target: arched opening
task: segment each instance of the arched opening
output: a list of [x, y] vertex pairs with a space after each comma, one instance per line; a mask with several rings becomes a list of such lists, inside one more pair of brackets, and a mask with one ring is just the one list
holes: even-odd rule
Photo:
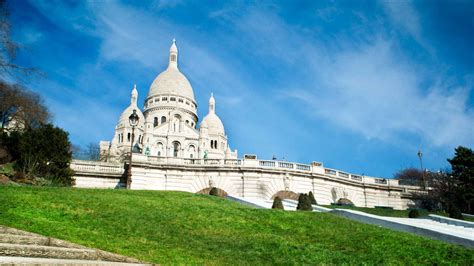
[[196, 150], [194, 145], [190, 145], [188, 149], [189, 157], [192, 159], [194, 157], [195, 151]]
[[153, 126], [156, 127], [158, 126], [158, 119], [156, 116], [154, 119]]
[[127, 141], [130, 142], [131, 138], [131, 133], [128, 133], [127, 136]]
[[[228, 193], [222, 189], [216, 187], [216, 188], [218, 192], [218, 196], [221, 197], [227, 197], [228, 195]], [[213, 187], [210, 187], [203, 189], [195, 193], [198, 194], [202, 194], [209, 195], [210, 191], [212, 188]]]
[[163, 152], [163, 145], [162, 143], [158, 143], [157, 146], [157, 155], [158, 157], [162, 156]]
[[279, 191], [273, 195], [271, 199], [275, 199], [275, 197], [279, 197], [281, 199], [287, 199], [298, 200], [300, 194], [292, 191], [288, 191], [282, 190], [283, 191]]
[[180, 148], [180, 143], [178, 141], [174, 141], [172, 144], [173, 148], [173, 157], [178, 157]]
[[166, 122], [166, 117], [164, 116], [161, 117], [161, 122], [162, 124]]

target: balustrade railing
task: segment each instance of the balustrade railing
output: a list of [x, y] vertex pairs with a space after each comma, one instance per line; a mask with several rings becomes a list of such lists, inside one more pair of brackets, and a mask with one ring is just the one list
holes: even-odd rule
[[374, 178], [374, 182], [378, 184], [387, 184], [387, 180], [385, 179], [380, 179], [376, 178], [375, 180]]
[[310, 165], [302, 164], [296, 164], [296, 169], [299, 170], [307, 171], [311, 171], [311, 167]]
[[281, 168], [294, 169], [294, 164], [292, 163], [282, 162], [278, 162], [278, 166]]
[[[218, 166], [244, 166], [253, 167], [257, 166], [265, 168], [276, 168], [311, 172], [312, 171], [320, 171], [314, 169], [324, 169], [324, 174], [335, 177], [345, 178], [354, 181], [385, 185], [392, 185], [397, 186], [398, 182], [382, 178], [368, 177], [363, 177], [360, 175], [355, 175], [340, 171], [316, 165], [311, 165], [287, 162], [271, 160], [252, 160], [232, 159], [198, 159], [169, 157], [143, 156], [135, 159], [139, 163], [144, 161], [147, 162], [161, 164], [197, 166], [207, 167]], [[124, 164], [118, 163], [78, 160], [73, 160], [71, 163], [71, 169], [77, 172], [104, 173], [116, 174], [124, 172]], [[258, 161], [258, 165], [254, 163]]]
[[203, 159], [203, 163], [206, 165], [219, 165], [221, 164], [221, 160], [219, 159]]
[[348, 178], [349, 178], [349, 174], [344, 172], [339, 172], [339, 177]]
[[242, 165], [242, 160], [238, 159], [225, 159], [224, 162], [225, 165]]
[[330, 169], [326, 168], [325, 171], [326, 174], [332, 175], [336, 176], [337, 172], [337, 171]]
[[77, 172], [84, 172], [105, 173], [123, 173], [124, 169], [122, 164], [104, 162], [94, 161], [89, 161], [73, 160], [70, 165], [71, 169]]
[[266, 161], [260, 160], [259, 163], [260, 166], [269, 167], [275, 167], [275, 161]]

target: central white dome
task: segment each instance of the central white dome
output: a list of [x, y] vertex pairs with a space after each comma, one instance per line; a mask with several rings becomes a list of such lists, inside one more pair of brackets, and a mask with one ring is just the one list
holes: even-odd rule
[[190, 100], [195, 103], [194, 94], [191, 85], [186, 77], [179, 71], [178, 66], [178, 51], [175, 40], [173, 38], [173, 42], [170, 48], [169, 53], [169, 63], [168, 68], [157, 76], [151, 85], [149, 90], [147, 99], [151, 99], [149, 98], [160, 95], [168, 95], [181, 96]]
[[150, 87], [148, 94], [148, 98], [159, 95], [173, 95], [182, 96], [191, 100], [195, 102], [193, 90], [191, 85], [186, 77], [181, 73], [177, 67], [172, 67], [170, 66], [163, 72], [158, 75], [153, 82]]

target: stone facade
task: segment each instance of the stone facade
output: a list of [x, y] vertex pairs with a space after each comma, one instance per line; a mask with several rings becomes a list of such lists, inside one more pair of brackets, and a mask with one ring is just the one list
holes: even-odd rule
[[[320, 162], [309, 165], [287, 162], [250, 159], [187, 159], [168, 157], [157, 157], [141, 155], [134, 155], [132, 167], [132, 178], [131, 189], [184, 191], [194, 193], [198, 193], [215, 186], [229, 195], [248, 198], [271, 199], [276, 195], [292, 195], [312, 191], [318, 203], [324, 205], [335, 203], [342, 198], [347, 198], [359, 207], [373, 207], [380, 206], [407, 209], [413, 202], [410, 198], [410, 192], [420, 189], [416, 187], [399, 186], [398, 180], [394, 180], [355, 175], [333, 169], [325, 168]], [[110, 163], [101, 163], [76, 160], [71, 164], [76, 173], [76, 187], [112, 188], [122, 187], [124, 168], [124, 164]]]
[[[148, 94], [145, 100], [143, 112], [137, 105], [138, 97], [138, 92], [135, 86], [131, 94], [131, 103], [122, 113], [116, 126], [113, 140], [100, 142], [101, 155], [109, 160], [122, 161], [130, 151], [133, 139], [134, 150], [146, 155], [162, 157], [226, 159], [237, 158], [237, 151], [231, 151], [222, 122], [216, 113], [216, 101], [211, 93], [209, 103], [209, 111], [198, 128], [197, 104], [194, 98], [194, 93], [191, 85], [187, 78], [180, 71], [178, 67], [178, 50], [174, 39], [169, 54], [169, 63], [168, 68], [157, 76], [150, 86]], [[128, 118], [135, 109], [139, 117], [139, 122], [132, 137], [132, 129]]]

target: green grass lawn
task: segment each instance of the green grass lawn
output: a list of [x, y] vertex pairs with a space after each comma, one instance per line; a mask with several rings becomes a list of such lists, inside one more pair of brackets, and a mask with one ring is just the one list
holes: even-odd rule
[[300, 212], [254, 209], [222, 198], [179, 192], [75, 189], [67, 188], [24, 187], [0, 186], [0, 224], [22, 229], [137, 258], [145, 261], [163, 264], [230, 264], [234, 265], [287, 264], [455, 264], [473, 265], [474, 261], [474, 250], [437, 241], [356, 222], [327, 213]]

